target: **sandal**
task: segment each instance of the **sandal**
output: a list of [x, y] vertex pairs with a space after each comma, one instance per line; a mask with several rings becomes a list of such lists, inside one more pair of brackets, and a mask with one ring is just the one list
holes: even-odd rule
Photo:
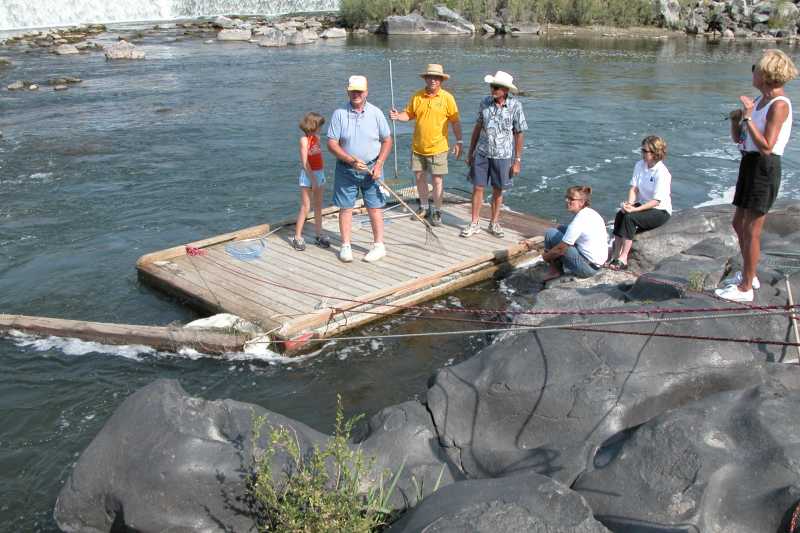
[[304, 251], [306, 247], [306, 244], [303, 238], [298, 239], [294, 236], [291, 240], [291, 244], [294, 249], [298, 251]]
[[622, 262], [618, 259], [614, 259], [608, 264], [608, 268], [611, 270], [616, 271], [623, 271], [627, 270], [628, 266], [627, 264]]
[[318, 235], [315, 240], [315, 244], [320, 247], [322, 248], [326, 248], [326, 249], [330, 247], [330, 241], [328, 237], [322, 235]]

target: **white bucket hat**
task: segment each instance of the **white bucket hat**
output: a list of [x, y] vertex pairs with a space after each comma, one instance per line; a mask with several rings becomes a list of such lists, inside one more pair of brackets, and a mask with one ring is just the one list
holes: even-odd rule
[[517, 88], [513, 83], [513, 77], [509, 74], [503, 71], [497, 71], [494, 76], [490, 75], [486, 75], [484, 78], [484, 81], [489, 84], [502, 86], [507, 88], [515, 93], [519, 90]]

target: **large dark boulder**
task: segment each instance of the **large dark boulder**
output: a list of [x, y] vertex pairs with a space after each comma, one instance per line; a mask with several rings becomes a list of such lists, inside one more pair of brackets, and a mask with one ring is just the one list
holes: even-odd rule
[[[765, 336], [763, 318], [718, 318], [707, 320], [634, 324], [635, 320], [675, 316], [692, 317], [706, 313], [661, 314], [655, 313], [612, 317], [624, 322], [605, 329], [629, 334], [551, 329], [518, 334], [491, 346], [465, 362], [439, 371], [428, 393], [428, 404], [441, 439], [452, 461], [460, 466], [467, 476], [475, 478], [504, 475], [529, 468], [569, 484], [586, 468], [599, 446], [623, 429], [634, 427], [669, 409], [719, 391], [733, 390], [764, 383], [770, 365], [764, 362], [787, 348], [720, 341], [697, 341], [690, 338], [655, 337], [649, 334], [704, 336], [710, 333], [721, 338], [753, 338]], [[723, 304], [705, 299], [686, 299], [658, 304], [679, 311]], [[597, 322], [597, 318], [562, 318], [545, 320], [545, 325], [570, 323]], [[788, 320], [783, 316], [783, 335], [788, 337]]]
[[659, 416], [627, 435], [627, 440], [616, 443], [602, 454], [594, 470], [582, 476], [574, 486], [588, 501], [597, 517], [617, 533], [690, 531], [742, 533], [787, 531], [786, 520], [800, 498], [800, 399], [797, 380], [792, 379], [789, 388], [777, 380], [756, 388], [717, 394]]
[[441, 489], [425, 500], [422, 504], [410, 511], [398, 522], [390, 528], [389, 533], [509, 533], [534, 532], [563, 533], [603, 533], [609, 531], [595, 520], [589, 507], [579, 495], [565, 486], [549, 478], [533, 473], [528, 473], [504, 478], [462, 481]]
[[388, 485], [386, 472], [393, 476], [402, 465], [402, 470], [390, 502], [392, 509], [402, 509], [416, 505], [422, 497], [426, 497], [438, 487], [443, 487], [463, 478], [461, 472], [447, 461], [447, 457], [439, 444], [438, 437], [429, 413], [423, 404], [413, 401], [409, 401], [401, 404], [385, 408], [370, 418], [367, 429], [367, 435], [358, 439], [358, 443], [367, 457], [375, 458], [369, 481], [373, 486], [381, 481], [381, 474], [384, 474], [384, 482]]
[[[109, 532], [113, 525], [142, 533], [168, 531], [248, 531], [254, 526], [246, 499], [246, 478], [251, 470], [253, 453], [260, 454], [268, 438], [271, 425], [291, 428], [297, 435], [304, 454], [326, 442], [326, 436], [305, 425], [259, 407], [231, 400], [207, 401], [187, 395], [175, 380], [159, 380], [136, 392], [122, 403], [78, 460], [56, 503], [55, 518], [61, 530], [69, 532]], [[267, 417], [261, 436], [254, 451], [252, 441], [253, 415]], [[284, 457], [275, 457], [274, 477], [285, 468]]]

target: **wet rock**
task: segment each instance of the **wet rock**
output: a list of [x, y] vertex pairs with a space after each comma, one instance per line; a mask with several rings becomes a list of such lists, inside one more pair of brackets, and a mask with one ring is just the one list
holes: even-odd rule
[[0, 57], [0, 69], [2, 69], [9, 68], [13, 66], [13, 62], [7, 58], [3, 57]]
[[323, 33], [319, 36], [324, 39], [341, 38], [347, 38], [347, 32], [344, 28], [334, 27], [333, 28], [329, 28], [322, 32]]
[[484, 34], [491, 35], [495, 35], [496, 31], [494, 27], [488, 24], [484, 23], [485, 24], [482, 24], [481, 28]]
[[222, 41], [249, 41], [252, 36], [252, 32], [248, 29], [231, 28], [233, 29], [224, 29], [220, 31], [217, 35], [217, 40]]
[[[229, 400], [207, 401], [189, 396], [174, 380], [159, 380], [136, 392], [122, 403], [79, 459], [56, 501], [54, 517], [59, 527], [66, 532], [89, 531], [106, 531], [123, 526], [140, 532], [183, 531], [249, 531], [254, 525], [245, 500], [245, 475], [251, 470], [253, 453], [260, 454], [267, 443], [270, 425], [289, 427], [296, 433], [303, 454], [326, 442], [326, 436], [302, 424], [254, 405]], [[252, 444], [253, 417], [264, 415], [267, 421], [255, 448]], [[287, 465], [280, 453], [276, 458], [273, 474], [277, 480]]]
[[288, 45], [301, 45], [310, 44], [317, 40], [318, 37], [316, 33], [310, 30], [303, 30], [301, 31], [297, 31], [287, 36], [286, 41]]
[[534, 473], [528, 473], [505, 478], [462, 481], [441, 489], [410, 511], [389, 529], [389, 533], [460, 533], [464, 532], [479, 533], [545, 532], [552, 533], [601, 533], [609, 531], [593, 517], [592, 510], [580, 495], [554, 480]]
[[614, 531], [723, 531], [727, 532], [788, 531], [784, 519], [791, 513], [800, 497], [800, 437], [796, 429], [800, 423], [800, 396], [796, 382], [788, 385], [775, 380], [765, 385], [744, 390], [717, 394], [661, 415], [626, 435], [598, 455], [593, 471], [581, 476], [573, 487], [587, 499], [598, 518]]
[[734, 31], [729, 28], [726, 28], [722, 33], [722, 38], [727, 40], [731, 40], [735, 39], [735, 35]]
[[124, 40], [117, 42], [104, 48], [105, 56], [107, 60], [118, 60], [122, 59], [135, 60], [144, 59], [146, 54], [142, 51], [136, 48], [136, 46]]
[[70, 55], [79, 54], [80, 52], [77, 47], [71, 44], [61, 44], [54, 49], [53, 52], [58, 55]]
[[510, 29], [509, 33], [513, 35], [539, 35], [541, 32], [541, 26], [536, 23], [515, 23], [510, 25]]
[[271, 28], [258, 39], [259, 46], [266, 47], [279, 47], [287, 45], [287, 39], [284, 33], [277, 29]]
[[57, 84], [59, 85], [55, 85], [53, 88], [54, 91], [63, 91], [68, 89], [68, 87], [67, 85]]
[[442, 4], [436, 4], [434, 9], [437, 19], [447, 22], [458, 28], [470, 33], [475, 33], [475, 25], [470, 22], [458, 13]]
[[410, 401], [383, 409], [369, 419], [366, 436], [356, 439], [367, 456], [375, 458], [370, 479], [374, 485], [380, 481], [380, 475], [388, 470], [394, 474], [401, 464], [403, 468], [390, 502], [392, 509], [404, 509], [418, 504], [420, 495], [426, 497], [432, 493], [437, 486], [441, 488], [463, 478], [457, 468], [449, 463], [439, 444], [437, 435], [429, 413], [423, 405], [418, 402]]
[[39, 88], [38, 84], [31, 84], [27, 86], [27, 90], [32, 91], [37, 91]]
[[463, 35], [470, 34], [470, 31], [445, 21], [433, 20], [427, 19], [416, 13], [402, 16], [390, 16], [385, 19], [383, 26], [385, 34], [406, 35]]
[[13, 82], [7, 86], [7, 90], [11, 91], [15, 91], [24, 89], [26, 85], [25, 86], [25, 82], [19, 80], [14, 82]]
[[211, 23], [216, 27], [224, 29], [230, 29], [234, 27], [234, 23], [232, 19], [224, 16], [219, 16], [214, 19], [215, 20]]

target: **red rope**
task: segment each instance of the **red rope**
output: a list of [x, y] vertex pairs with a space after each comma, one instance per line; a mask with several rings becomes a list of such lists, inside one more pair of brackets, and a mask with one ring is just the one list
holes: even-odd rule
[[[765, 311], [784, 310], [789, 311], [793, 309], [800, 308], [800, 304], [760, 306], [753, 305], [722, 308], [716, 307], [680, 308], [665, 308], [659, 307], [630, 309], [568, 310], [564, 311], [556, 310], [513, 310], [496, 308], [492, 309], [482, 308], [462, 309], [434, 309], [429, 307], [386, 303], [377, 304], [373, 301], [368, 301], [319, 293], [312, 291], [300, 289], [281, 284], [222, 263], [210, 257], [205, 257], [222, 270], [262, 283], [306, 295], [361, 305], [378, 305], [406, 310], [414, 310], [432, 314], [439, 313], [497, 314], [520, 315], [549, 315], [556, 316], [560, 315], [581, 316], [606, 315], [657, 314], [676, 314], [691, 313]], [[367, 313], [366, 311], [338, 310], [339, 312], [350, 311], [361, 313]], [[650, 279], [650, 281], [661, 282], [661, 280]], [[663, 283], [669, 285], [668, 281]]]

